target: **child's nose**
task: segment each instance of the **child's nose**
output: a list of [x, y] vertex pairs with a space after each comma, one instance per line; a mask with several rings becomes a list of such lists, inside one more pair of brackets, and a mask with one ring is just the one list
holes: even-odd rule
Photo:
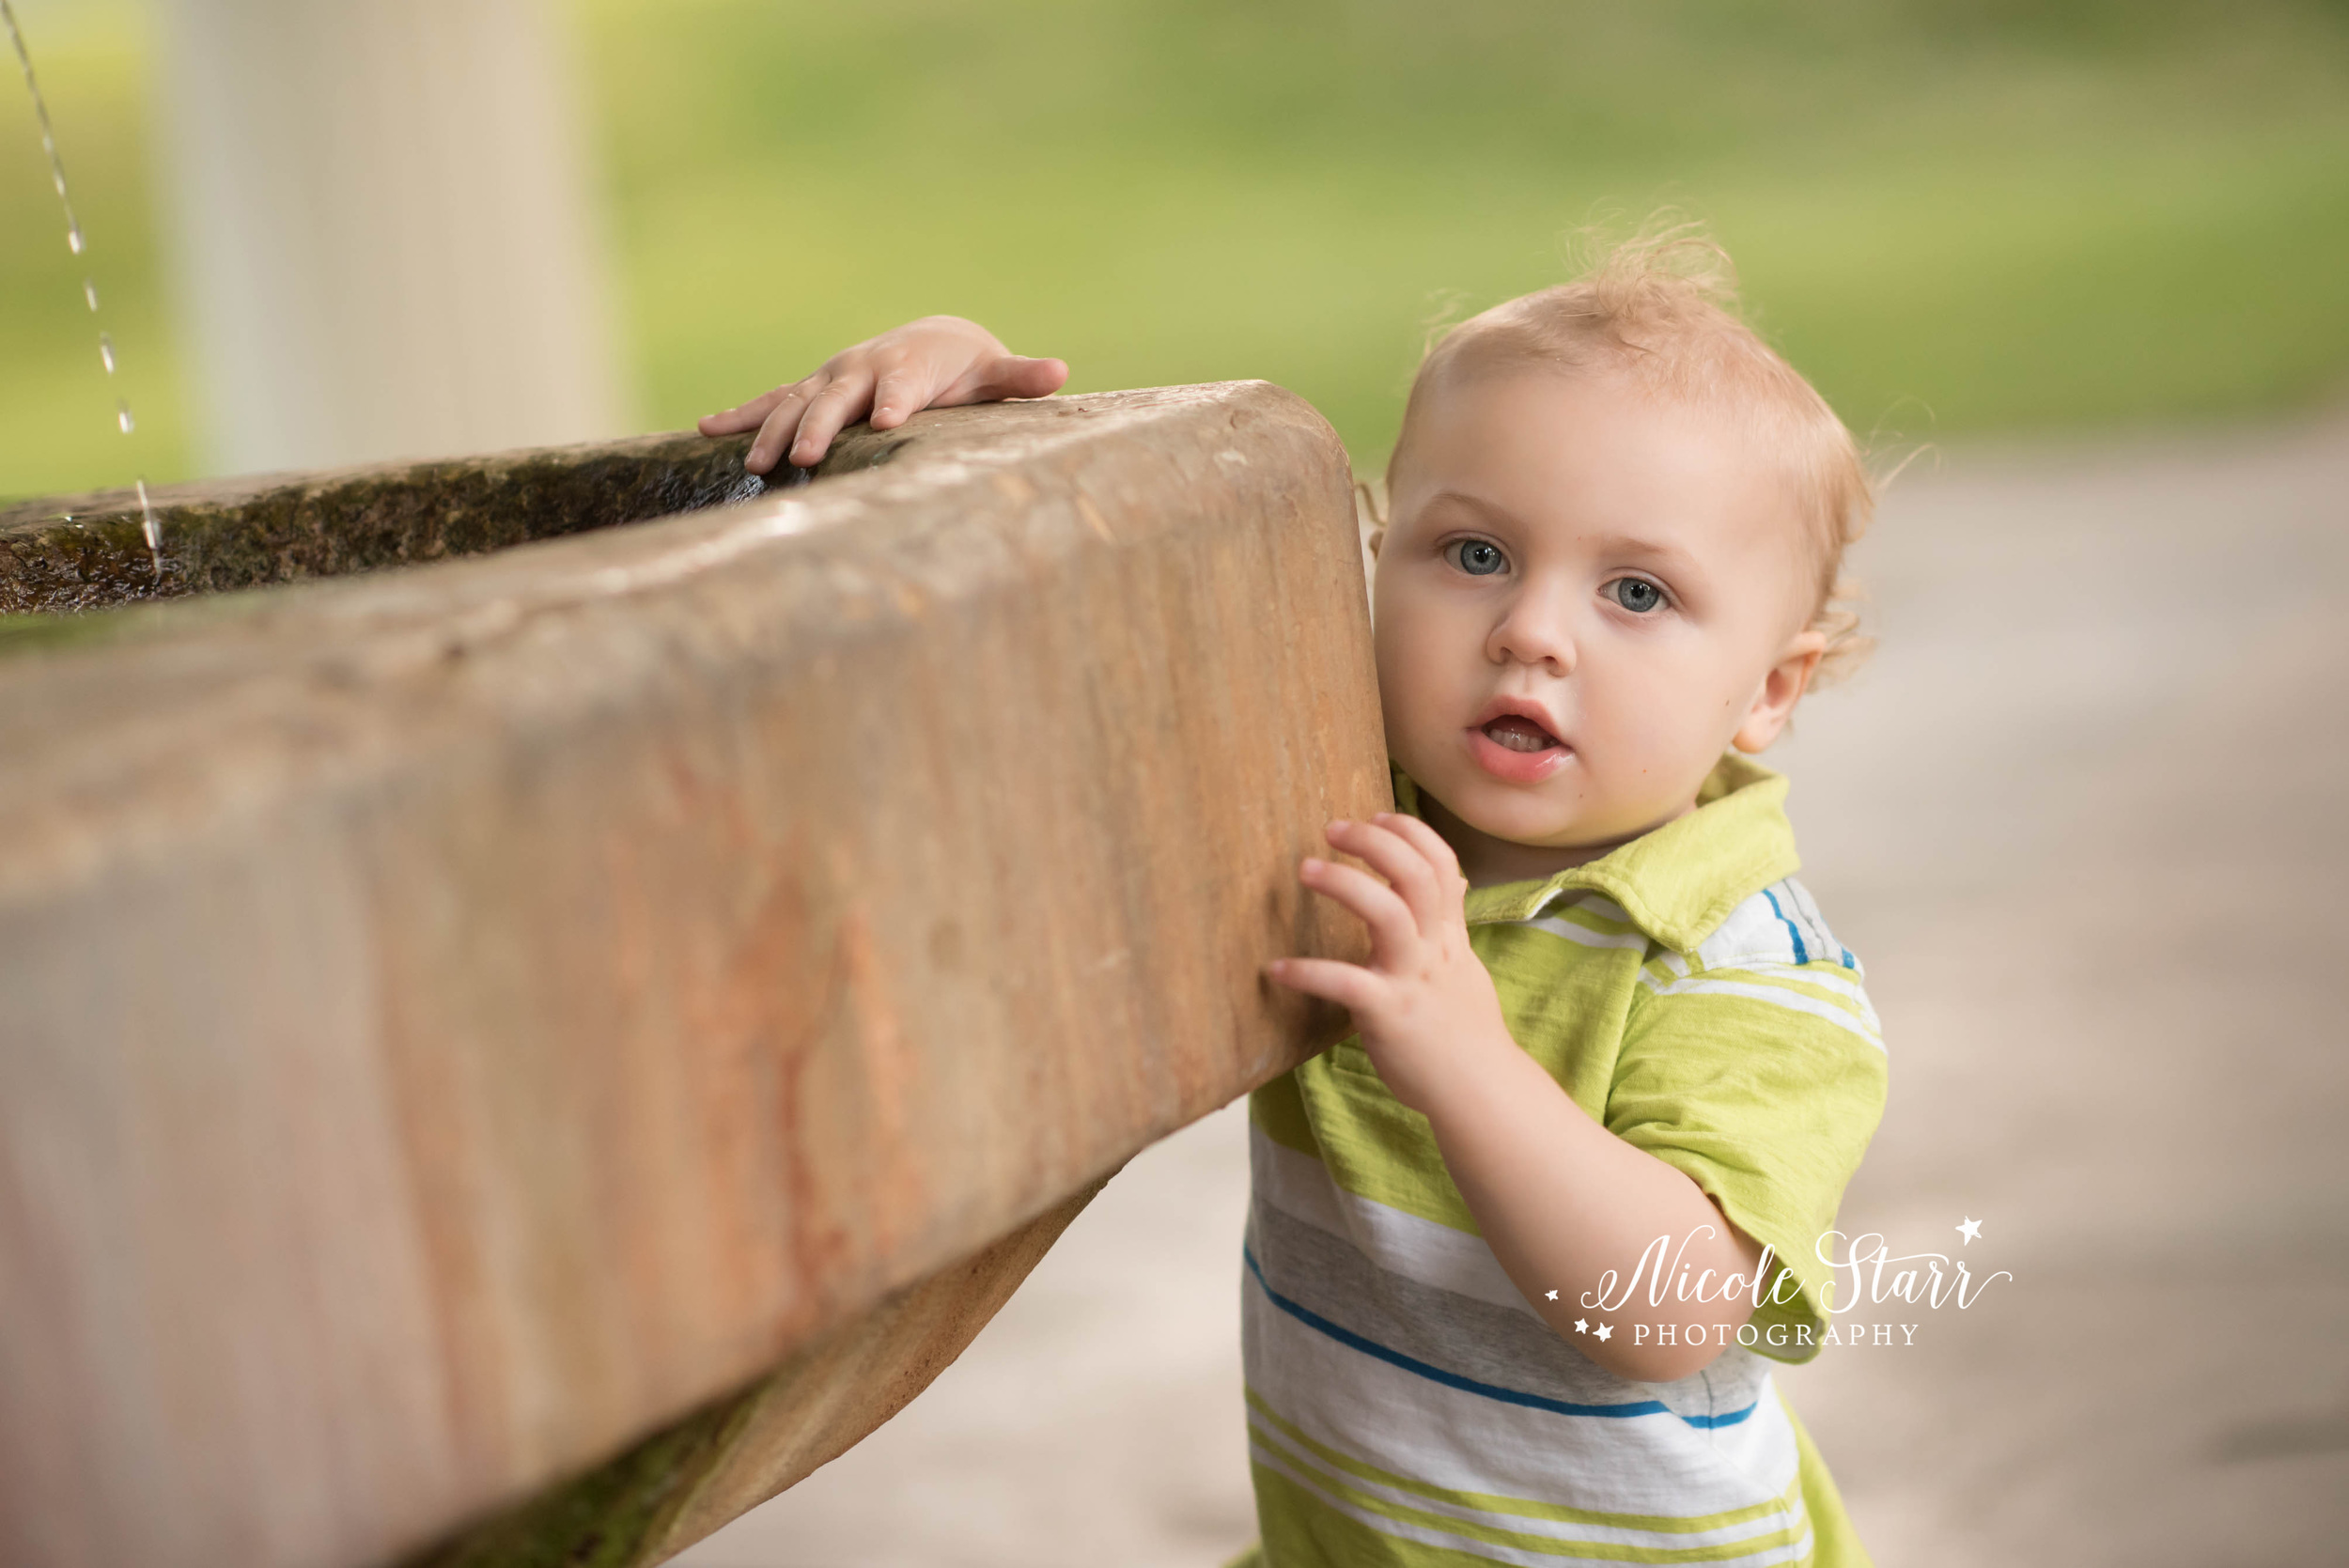
[[1571, 672], [1576, 664], [1576, 651], [1568, 619], [1556, 605], [1547, 605], [1530, 595], [1516, 600], [1491, 631], [1487, 646], [1488, 657], [1497, 663], [1518, 663], [1543, 666], [1548, 674], [1563, 675]]

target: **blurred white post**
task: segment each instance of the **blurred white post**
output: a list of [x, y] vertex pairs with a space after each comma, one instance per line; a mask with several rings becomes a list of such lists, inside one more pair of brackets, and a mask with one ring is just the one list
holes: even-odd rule
[[167, 156], [181, 310], [192, 330], [198, 425], [214, 472], [245, 472], [472, 452], [613, 435], [622, 423], [611, 323], [563, 28], [542, 0], [164, 0]]

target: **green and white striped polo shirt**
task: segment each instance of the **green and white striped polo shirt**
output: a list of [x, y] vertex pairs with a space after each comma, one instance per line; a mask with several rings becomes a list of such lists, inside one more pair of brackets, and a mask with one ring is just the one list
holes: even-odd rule
[[[1799, 883], [1782, 777], [1733, 754], [1709, 777], [1695, 812], [1548, 881], [1471, 889], [1466, 902], [1473, 947], [1493, 975], [1511, 1032], [1581, 1108], [1617, 1135], [1685, 1172], [1800, 1281], [1800, 1296], [1756, 1312], [1752, 1348], [1730, 1347], [1701, 1373], [1671, 1384], [1632, 1383], [1600, 1368], [1546, 1325], [1500, 1267], [1443, 1165], [1426, 1120], [1388, 1093], [1356, 1040], [1345, 1041], [1252, 1096], [1252, 1201], [1244, 1257], [1244, 1364], [1264, 1558], [1274, 1568], [1335, 1564], [1815, 1563], [1865, 1563], [1827, 1473], [1774, 1388], [1768, 1364], [1813, 1356], [1831, 1282], [1814, 1250], [1879, 1119], [1886, 1091], [1886, 1055], [1856, 958], [1835, 940]], [[1416, 812], [1416, 790], [1397, 773], [1399, 808]]]

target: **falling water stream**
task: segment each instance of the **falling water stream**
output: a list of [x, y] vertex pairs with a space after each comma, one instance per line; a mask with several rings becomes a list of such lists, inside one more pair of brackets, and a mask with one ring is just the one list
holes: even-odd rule
[[[4, 21], [31, 98], [42, 145], [66, 222], [68, 247], [76, 257], [84, 257], [88, 245], [73, 208], [49, 114], [10, 1], [0, 0], [0, 23]], [[159, 582], [163, 573], [159, 526], [142, 474], [134, 482], [141, 510], [144, 537]], [[101, 329], [98, 335], [100, 360], [110, 381], [117, 372], [117, 356], [111, 334]], [[136, 429], [136, 422], [128, 399], [117, 395], [117, 428], [127, 437]], [[83, 297], [93, 317], [99, 313], [100, 300], [93, 277], [84, 275]]]

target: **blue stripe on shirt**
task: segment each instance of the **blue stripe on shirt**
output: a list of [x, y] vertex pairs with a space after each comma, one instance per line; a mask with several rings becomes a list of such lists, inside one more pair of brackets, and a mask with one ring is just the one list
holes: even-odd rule
[[1798, 965], [1808, 964], [1809, 960], [1806, 948], [1800, 930], [1787, 915], [1772, 891], [1766, 887], [1761, 891], [1779, 920], [1787, 927], [1793, 941], [1795, 962]]
[[[1601, 1405], [1573, 1404], [1478, 1382], [1415, 1359], [1347, 1330], [1272, 1289], [1250, 1250], [1243, 1245], [1243, 1258], [1252, 1277], [1276, 1307], [1311, 1327], [1349, 1347], [1413, 1374], [1452, 1388], [1503, 1402], [1563, 1415], [1618, 1418], [1676, 1413], [1657, 1400]], [[1679, 1419], [1699, 1429], [1735, 1425], [1750, 1417], [1757, 1406], [1750, 1405], [1739, 1410], [1717, 1416], [1679, 1415]]]

